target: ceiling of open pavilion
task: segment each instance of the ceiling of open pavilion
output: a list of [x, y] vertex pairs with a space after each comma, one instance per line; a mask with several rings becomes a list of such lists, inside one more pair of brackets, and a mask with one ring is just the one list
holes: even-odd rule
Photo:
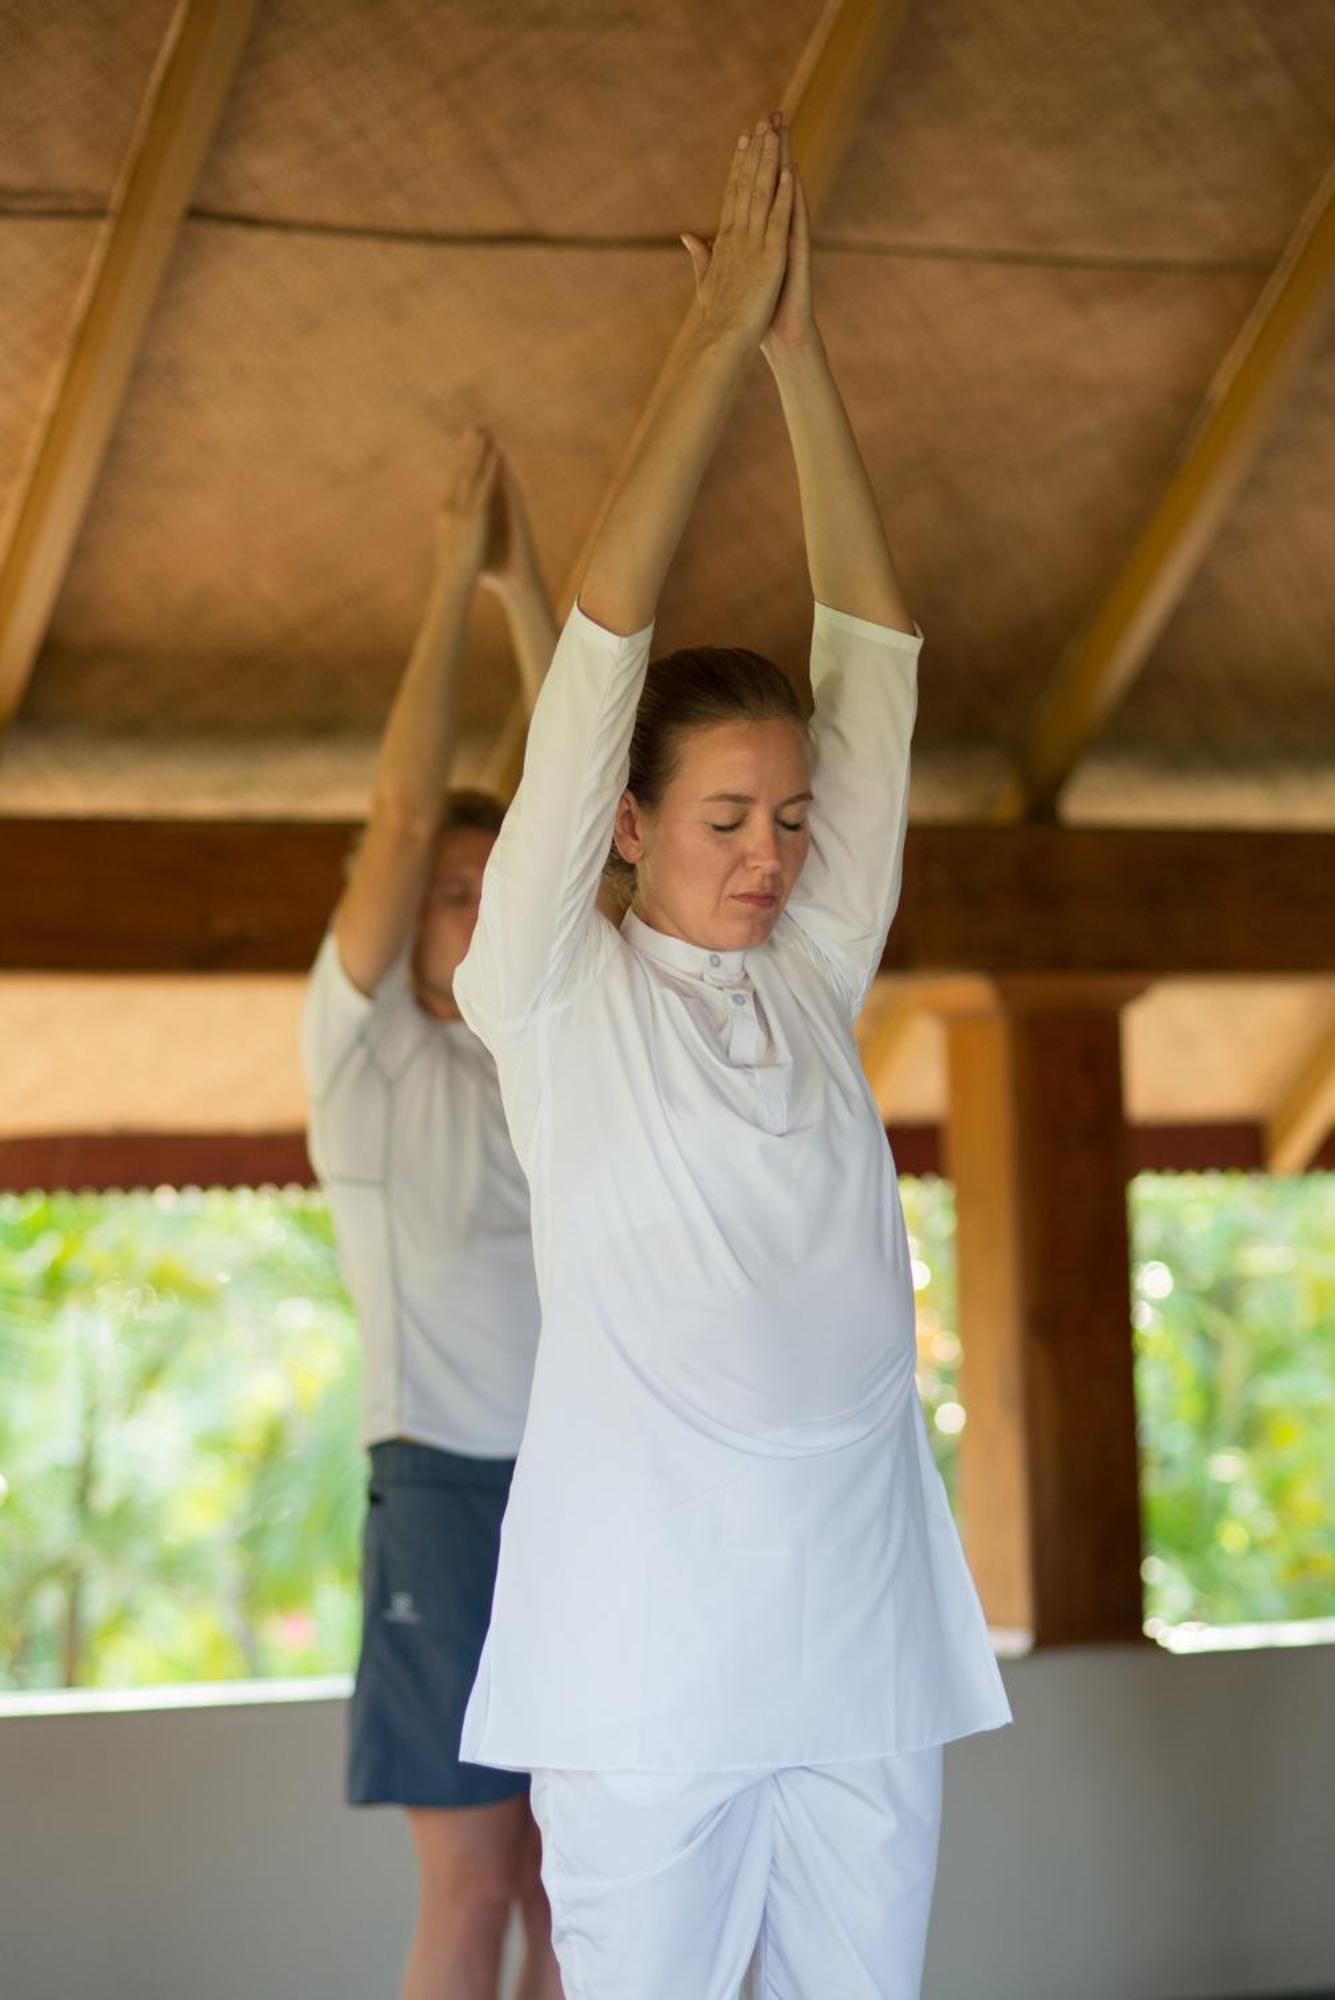
[[[0, 808], [41, 811], [345, 812], [362, 804], [370, 745], [408, 646], [426, 582], [432, 514], [450, 425], [474, 415], [494, 424], [518, 466], [557, 593], [688, 295], [680, 227], [706, 228], [734, 128], [778, 99], [819, 10], [814, 0], [561, 0], [262, 0], [159, 296], [0, 775]], [[913, 808], [937, 818], [975, 815], [1068, 640], [1120, 559], [1227, 350], [1335, 151], [1335, 12], [1325, 1], [935, 0], [912, 8], [854, 132], [819, 219], [821, 311], [926, 634]], [[1064, 817], [1308, 825], [1335, 819], [1335, 339], [1322, 340], [1154, 651], [1066, 791]], [[9, 333], [0, 362], [0, 506], [12, 500], [64, 348], [80, 283], [170, 11], [164, 0], [8, 0], [0, 150], [0, 253]], [[761, 370], [727, 434], [662, 610], [661, 637], [736, 636], [798, 663], [810, 615], [785, 440]], [[502, 632], [480, 615], [467, 723], [485, 744], [512, 692]]]
[[[0, 813], [352, 816], [363, 806], [372, 751], [427, 585], [432, 516], [451, 427], [472, 417], [494, 425], [518, 468], [557, 595], [667, 348], [690, 283], [678, 229], [706, 230], [737, 127], [779, 100], [822, 9], [810, 0], [261, 0], [154, 305], [0, 768]], [[985, 818], [1045, 686], [1113, 578], [1335, 153], [1335, 11], [1326, 0], [918, 0], [860, 109], [818, 219], [820, 309], [926, 639], [913, 782], [915, 818]], [[1313, 345], [1163, 629], [1063, 790], [1066, 821], [1331, 829], [1335, 812], [1335, 334]], [[8, 337], [0, 345], [0, 523], [14, 519], [75, 327], [79, 297], [173, 10], [168, 0], [0, 0], [0, 273]], [[774, 399], [759, 369], [726, 435], [662, 607], [660, 639], [741, 639], [799, 667], [810, 617], [793, 484]], [[476, 618], [466, 715], [470, 756], [484, 763], [514, 695], [503, 630], [488, 606]], [[933, 1114], [932, 1059], [904, 1044], [904, 1115]], [[1206, 1060], [1219, 1106], [1265, 1094], [1266, 1078], [1231, 1084]], [[1330, 1008], [1331, 992], [1313, 983], [1302, 1006]]]

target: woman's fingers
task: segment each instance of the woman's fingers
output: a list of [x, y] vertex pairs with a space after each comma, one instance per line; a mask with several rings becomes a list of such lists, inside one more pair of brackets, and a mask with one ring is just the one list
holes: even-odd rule
[[725, 192], [718, 236], [722, 237], [735, 229], [745, 228], [754, 240], [764, 240], [769, 214], [775, 198], [782, 161], [787, 145], [787, 129], [779, 112], [757, 121], [754, 127], [740, 135], [736, 145]]
[[764, 134], [768, 128], [767, 121], [758, 121], [749, 134], [738, 183], [737, 200], [734, 222], [739, 229], [747, 226], [756, 183], [763, 164]]
[[804, 182], [799, 170], [793, 167], [794, 205], [793, 236], [795, 245], [805, 254], [809, 248], [810, 234], [810, 221]]
[[779, 143], [772, 126], [765, 119], [765, 130], [750, 142], [755, 150], [755, 167], [747, 193], [745, 220], [751, 241], [763, 236], [769, 215], [769, 205], [773, 200], [773, 185], [779, 173]]
[[712, 247], [691, 233], [687, 232], [682, 234], [680, 239], [687, 251], [691, 261], [695, 283], [698, 291], [704, 281], [709, 267]]
[[735, 147], [724, 195], [720, 223], [719, 234], [723, 234], [732, 226], [735, 219], [738, 196], [750, 146], [750, 132], [742, 132]]
[[780, 169], [775, 197], [767, 219], [764, 239], [767, 248], [784, 254], [787, 250], [790, 230], [794, 214], [794, 171], [789, 165]]
[[463, 436], [448, 499], [449, 506], [456, 512], [471, 513], [479, 510], [488, 498], [494, 484], [499, 457], [495, 442], [481, 426], [470, 426]]
[[765, 129], [759, 140], [757, 162], [750, 190], [748, 220], [753, 237], [764, 237], [775, 197], [779, 173], [779, 137], [772, 124], [766, 121]]
[[793, 165], [793, 134], [781, 112], [774, 112], [778, 122], [775, 129], [779, 135], [779, 172], [783, 172], [783, 167]]

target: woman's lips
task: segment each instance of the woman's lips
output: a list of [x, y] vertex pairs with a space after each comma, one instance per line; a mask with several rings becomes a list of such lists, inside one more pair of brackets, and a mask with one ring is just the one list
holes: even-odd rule
[[736, 900], [755, 908], [766, 909], [774, 908], [778, 898], [771, 894], [746, 894], [737, 896]]

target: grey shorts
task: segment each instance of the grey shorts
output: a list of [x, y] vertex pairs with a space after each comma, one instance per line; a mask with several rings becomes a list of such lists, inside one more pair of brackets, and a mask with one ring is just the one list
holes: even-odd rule
[[423, 1445], [394, 1440], [373, 1445], [363, 1551], [363, 1635], [350, 1713], [346, 1793], [349, 1804], [393, 1803], [416, 1808], [456, 1808], [498, 1803], [527, 1791], [527, 1776], [459, 1761], [458, 1750], [463, 1719], [490, 1617], [502, 1523], [514, 1461], [475, 1459]]

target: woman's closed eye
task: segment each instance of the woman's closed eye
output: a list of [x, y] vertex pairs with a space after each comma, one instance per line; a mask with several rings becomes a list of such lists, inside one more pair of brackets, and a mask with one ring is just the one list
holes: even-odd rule
[[[806, 830], [806, 819], [792, 821], [776, 815], [776, 824], [784, 830], [793, 833], [800, 833]], [[745, 823], [744, 818], [728, 823], [710, 822], [711, 829], [717, 833], [724, 834], [735, 832], [741, 829]]]

